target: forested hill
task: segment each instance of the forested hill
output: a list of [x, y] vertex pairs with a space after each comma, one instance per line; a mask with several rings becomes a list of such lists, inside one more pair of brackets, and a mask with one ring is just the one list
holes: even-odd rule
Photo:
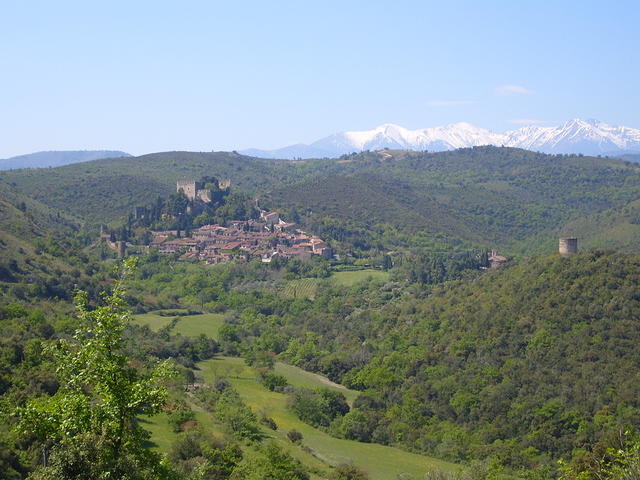
[[637, 287], [640, 281], [640, 256], [597, 251], [567, 257], [549, 256], [485, 274], [476, 281], [432, 289], [430, 296], [408, 295], [377, 309], [374, 289], [320, 291], [308, 312], [284, 316], [285, 321], [258, 322], [249, 315], [228, 330], [227, 336], [259, 348], [268, 339], [294, 335], [283, 356], [298, 365], [324, 372], [336, 381], [365, 392], [355, 408], [338, 425], [331, 426], [339, 436], [401, 445], [447, 458], [461, 460], [492, 457], [507, 467], [532, 469], [546, 464], [550, 469], [546, 476], [534, 478], [551, 478], [557, 457], [588, 458], [595, 445], [611, 447], [611, 437], [627, 429], [640, 427], [640, 322], [640, 297]]
[[[0, 172], [0, 180], [12, 184], [19, 192], [95, 223], [107, 223], [128, 215], [135, 206], [146, 205], [157, 197], [172, 194], [177, 179], [196, 179], [207, 175], [231, 179], [232, 187], [260, 197], [261, 206], [277, 209], [309, 229], [349, 249], [378, 251], [407, 247], [443, 248], [498, 247], [511, 253], [550, 251], [564, 225], [585, 217], [609, 211], [622, 223], [625, 237], [619, 241], [615, 235], [608, 240], [612, 245], [633, 249], [639, 246], [637, 240], [626, 241], [640, 231], [624, 210], [629, 203], [640, 199], [640, 166], [612, 159], [559, 155], [547, 155], [511, 148], [478, 147], [447, 152], [431, 153], [399, 151], [366, 152], [337, 158], [293, 162], [259, 159], [226, 152], [207, 153], [167, 152], [132, 158], [108, 159], [50, 169]], [[580, 224], [580, 235], [593, 246], [607, 246], [600, 235], [592, 232], [592, 221]]]
[[103, 223], [118, 219], [130, 213], [135, 206], [145, 205], [159, 196], [167, 196], [175, 191], [176, 180], [195, 179], [211, 174], [221, 178], [231, 178], [234, 187], [248, 191], [267, 188], [281, 180], [286, 180], [286, 176], [278, 167], [278, 162], [250, 158], [231, 153], [167, 152], [134, 157], [107, 159], [70, 165], [57, 168], [0, 172], [0, 180], [12, 184], [20, 191], [52, 206], [72, 213], [92, 222]]
[[454, 248], [458, 240], [488, 246], [496, 246], [511, 253], [552, 252], [559, 233], [573, 235], [569, 222], [608, 210], [622, 227], [605, 240], [594, 222], [580, 224], [580, 237], [591, 246], [609, 246], [638, 249], [638, 241], [629, 241], [630, 232], [640, 233], [640, 229], [623, 212], [628, 204], [640, 198], [640, 168], [635, 165], [608, 159], [573, 156], [553, 156], [509, 148], [480, 147], [441, 153], [423, 153], [384, 151], [348, 156], [326, 167], [325, 175], [274, 190], [266, 196], [266, 203], [278, 209], [290, 210], [310, 224], [322, 235], [331, 235], [335, 224], [347, 226], [339, 232], [337, 239], [348, 243], [357, 237], [361, 243], [386, 246], [391, 249], [412, 244], [424, 232], [440, 232], [449, 248]]
[[0, 296], [8, 293], [23, 300], [35, 296], [51, 298], [70, 298], [74, 289], [79, 287], [90, 289], [91, 277], [94, 271], [82, 249], [87, 239], [79, 233], [80, 225], [78, 219], [18, 192], [9, 185], [0, 183]]

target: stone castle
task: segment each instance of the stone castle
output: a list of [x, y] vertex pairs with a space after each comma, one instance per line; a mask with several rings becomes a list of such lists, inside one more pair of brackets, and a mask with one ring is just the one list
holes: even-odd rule
[[[204, 182], [189, 180], [187, 181], [177, 181], [176, 186], [176, 192], [182, 191], [188, 199], [193, 200], [198, 199], [206, 203], [212, 202], [211, 191], [205, 188]], [[218, 180], [218, 188], [221, 190], [226, 190], [230, 188], [231, 183], [230, 179]]]

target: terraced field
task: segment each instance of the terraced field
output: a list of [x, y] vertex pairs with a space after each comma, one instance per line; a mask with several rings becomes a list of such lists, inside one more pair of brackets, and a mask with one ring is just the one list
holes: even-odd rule
[[305, 298], [314, 299], [320, 280], [315, 278], [305, 278], [288, 281], [282, 291], [282, 295], [286, 298]]

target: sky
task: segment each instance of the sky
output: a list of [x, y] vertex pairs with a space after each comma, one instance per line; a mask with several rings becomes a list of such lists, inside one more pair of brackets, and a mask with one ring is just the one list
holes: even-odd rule
[[464, 121], [499, 132], [529, 124], [556, 125], [572, 118], [595, 118], [610, 124], [640, 128], [638, 80], [640, 72], [640, 2], [634, 1], [441, 1], [218, 1], [16, 1], [0, 0], [0, 158], [43, 150], [116, 149], [135, 154], [174, 150], [209, 151], [280, 147], [296, 143], [309, 143], [337, 131], [369, 129], [387, 122], [414, 129]]

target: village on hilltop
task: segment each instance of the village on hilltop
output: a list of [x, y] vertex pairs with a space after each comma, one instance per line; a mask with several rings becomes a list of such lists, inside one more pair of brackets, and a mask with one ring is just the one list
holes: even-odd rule
[[[147, 248], [156, 248], [160, 254], [181, 254], [180, 258], [201, 260], [207, 264], [218, 264], [236, 259], [243, 260], [258, 258], [267, 263], [278, 257], [305, 260], [317, 255], [326, 258], [332, 258], [333, 252], [328, 244], [318, 237], [309, 234], [284, 220], [278, 212], [260, 210], [260, 219], [240, 220], [232, 220], [223, 225], [215, 224], [204, 225], [187, 233], [176, 230], [150, 231], [152, 239]], [[206, 202], [210, 199], [201, 182], [189, 181], [179, 181], [176, 185], [176, 192], [181, 192], [190, 200], [199, 199]], [[220, 188], [229, 188], [229, 180], [220, 181]]]

